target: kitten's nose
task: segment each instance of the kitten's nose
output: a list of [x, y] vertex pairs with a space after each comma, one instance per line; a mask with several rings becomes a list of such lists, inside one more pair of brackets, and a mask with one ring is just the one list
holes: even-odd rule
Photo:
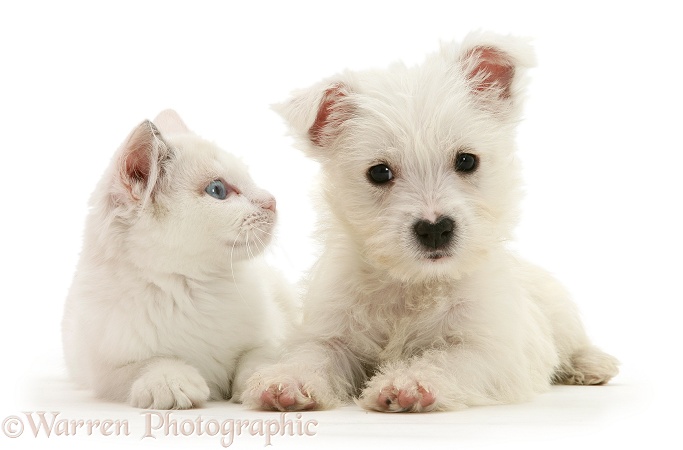
[[445, 247], [451, 240], [455, 224], [453, 220], [447, 217], [441, 217], [435, 223], [424, 220], [421, 220], [415, 223], [414, 230], [418, 240], [424, 247], [430, 250], [436, 250]]
[[269, 210], [273, 211], [271, 212], [276, 212], [276, 201], [274, 197], [269, 197], [269, 198], [262, 200], [260, 203], [261, 208]]

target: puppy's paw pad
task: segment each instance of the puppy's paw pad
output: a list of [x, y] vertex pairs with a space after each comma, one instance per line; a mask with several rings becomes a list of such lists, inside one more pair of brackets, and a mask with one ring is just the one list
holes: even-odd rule
[[277, 386], [272, 385], [262, 392], [261, 397], [262, 405], [268, 408], [283, 411], [307, 410], [315, 408], [316, 403], [310, 394], [303, 389], [303, 387], [297, 384], [278, 384]]
[[145, 373], [134, 382], [131, 390], [129, 403], [133, 406], [146, 409], [187, 409], [200, 406], [210, 397], [210, 391], [208, 385], [196, 369], [189, 366], [179, 366], [173, 369], [161, 370], [151, 370]]
[[393, 384], [389, 384], [381, 389], [378, 395], [376, 390], [369, 391], [369, 388], [364, 391], [358, 402], [362, 407], [382, 412], [424, 412], [432, 410], [436, 405], [436, 396], [430, 389], [417, 382], [407, 384], [403, 384], [399, 387]]
[[242, 402], [246, 405], [258, 409], [266, 410], [289, 411], [311, 410], [316, 408], [317, 404], [315, 400], [311, 394], [303, 388], [301, 384], [293, 382], [287, 383], [276, 383], [265, 385], [256, 381], [251, 380], [248, 384], [248, 388], [242, 396]]

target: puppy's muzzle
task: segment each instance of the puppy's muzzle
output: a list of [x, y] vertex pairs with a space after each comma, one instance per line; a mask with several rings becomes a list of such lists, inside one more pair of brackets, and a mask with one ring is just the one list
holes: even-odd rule
[[413, 228], [419, 243], [427, 250], [437, 250], [442, 249], [448, 245], [451, 241], [455, 227], [455, 222], [451, 219], [447, 217], [441, 217], [435, 222], [431, 222], [424, 220], [420, 220], [416, 222]]

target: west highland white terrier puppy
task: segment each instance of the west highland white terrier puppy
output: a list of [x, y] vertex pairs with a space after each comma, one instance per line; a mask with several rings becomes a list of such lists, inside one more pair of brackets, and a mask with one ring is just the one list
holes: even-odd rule
[[303, 326], [288, 342], [279, 363], [260, 370], [250, 379], [242, 400], [251, 407], [284, 411], [334, 407], [355, 397], [357, 403], [368, 410], [421, 412], [524, 401], [554, 383], [593, 385], [605, 383], [617, 373], [617, 361], [592, 345], [565, 290], [548, 273], [519, 259], [506, 246], [516, 222], [520, 195], [519, 169], [514, 151], [515, 128], [520, 119], [526, 69], [533, 64], [532, 50], [525, 40], [477, 32], [468, 36], [461, 45], [447, 45], [416, 68], [395, 63], [389, 70], [342, 73], [299, 93], [278, 109], [287, 120], [305, 153], [320, 162], [324, 213], [319, 227], [325, 250], [312, 270], [304, 302]]
[[275, 349], [295, 314], [287, 286], [282, 278], [257, 257], [270, 241], [276, 217], [275, 197], [255, 185], [242, 162], [191, 132], [175, 112], [167, 109], [152, 122], [146, 121], [133, 130], [113, 159], [91, 199], [91, 210], [86, 226], [82, 255], [66, 304], [63, 322], [63, 345], [68, 369], [74, 378], [94, 390], [99, 398], [127, 402], [139, 408], [167, 409], [197, 407], [209, 399], [239, 398], [247, 378], [259, 365], [275, 357]]

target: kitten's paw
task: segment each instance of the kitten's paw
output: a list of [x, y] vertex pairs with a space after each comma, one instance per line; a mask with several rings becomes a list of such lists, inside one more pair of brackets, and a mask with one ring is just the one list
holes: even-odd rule
[[195, 368], [178, 361], [166, 361], [162, 363], [157, 363], [147, 369], [132, 385], [129, 402], [132, 406], [145, 409], [187, 409], [200, 406], [209, 398], [210, 392], [207, 383]]
[[286, 411], [296, 411], [329, 408], [337, 403], [336, 399], [329, 388], [321, 377], [309, 374], [308, 376], [289, 376], [284, 373], [269, 367], [269, 376], [262, 372], [257, 372], [247, 380], [247, 386], [241, 397], [242, 402], [248, 407], [255, 409]]
[[434, 410], [437, 404], [435, 391], [428, 384], [405, 377], [392, 377], [380, 374], [371, 379], [361, 395], [356, 401], [361, 407], [382, 412], [425, 412]]

